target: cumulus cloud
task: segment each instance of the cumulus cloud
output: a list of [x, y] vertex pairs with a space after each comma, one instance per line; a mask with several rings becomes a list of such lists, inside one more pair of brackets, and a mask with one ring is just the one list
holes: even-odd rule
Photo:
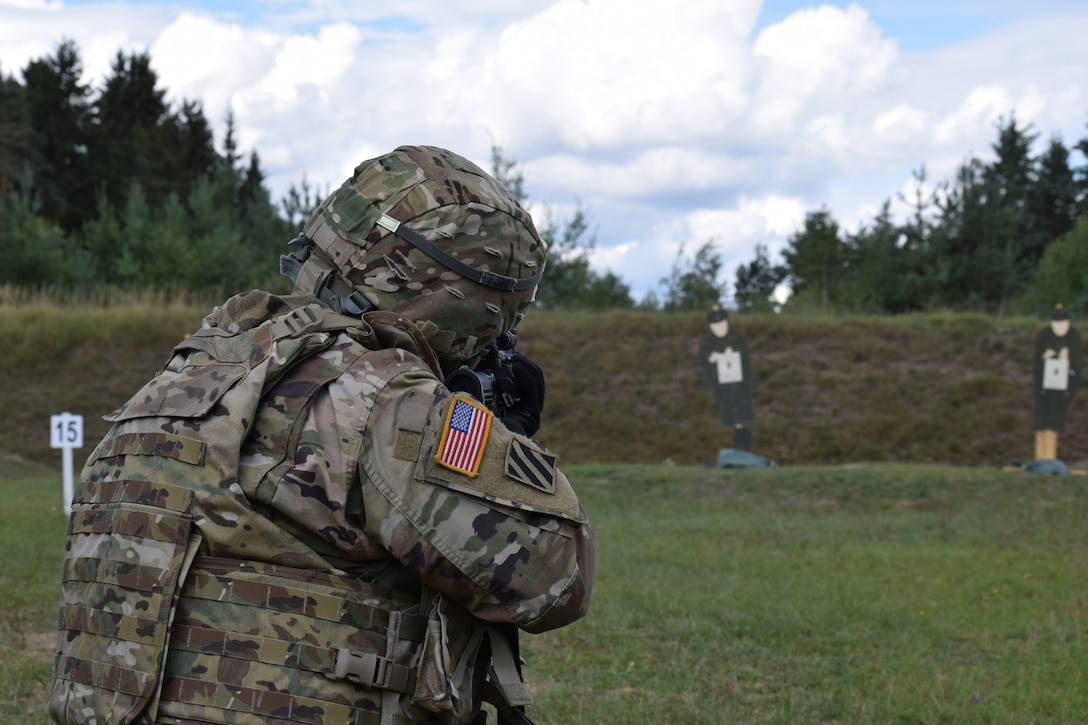
[[526, 175], [544, 186], [560, 189], [566, 186], [592, 198], [597, 196], [652, 197], [666, 191], [673, 195], [699, 194], [716, 188], [743, 186], [752, 175], [751, 161], [684, 146], [662, 146], [649, 148], [613, 158], [598, 160], [565, 153], [542, 158], [526, 164]]
[[781, 22], [763, 30], [754, 43], [753, 55], [761, 70], [761, 83], [754, 103], [753, 126], [758, 134], [778, 135], [803, 124], [805, 115], [843, 108], [860, 95], [873, 91], [884, 81], [899, 53], [895, 41], [884, 37], [865, 11], [854, 4], [844, 11], [829, 5], [798, 11]]
[[0, 0], [0, 68], [8, 74], [51, 52], [63, 36], [78, 42], [89, 80], [104, 78], [117, 51], [148, 51], [170, 97], [201, 100], [219, 138], [228, 112], [234, 112], [241, 149], [258, 149], [275, 199], [304, 177], [319, 189], [337, 185], [359, 161], [406, 142], [449, 146], [487, 167], [493, 142], [521, 167], [535, 210], [546, 204], [566, 212], [581, 203], [596, 233], [595, 265], [615, 271], [640, 293], [655, 287], [681, 248], [716, 239], [728, 271], [752, 259], [757, 242], [776, 252], [803, 222], [805, 213], [826, 205], [846, 229], [862, 224], [909, 183], [910, 173], [924, 164], [934, 179], [949, 175], [968, 154], [987, 154], [998, 118], [1014, 113], [1046, 136], [1058, 130], [1070, 144], [1081, 137], [1088, 108], [1088, 62], [1079, 48], [1088, 33], [1088, 9], [1072, 3], [991, 27], [972, 38], [923, 52], [903, 50], [864, 0], [844, 8], [815, 3], [760, 27], [761, 0], [644, 0], [450, 0], [272, 3], [181, 9], [164, 4]]
[[768, 236], [779, 237], [790, 233], [803, 223], [805, 212], [804, 203], [801, 199], [771, 195], [760, 198], [741, 197], [734, 209], [700, 209], [687, 215], [686, 220], [692, 236], [697, 239], [721, 239], [725, 246], [734, 246], [739, 242], [746, 242]]
[[679, 216], [661, 216], [647, 219], [638, 239], [629, 239], [611, 247], [596, 250], [593, 259], [604, 268], [612, 270], [624, 279], [640, 281], [643, 290], [654, 289], [675, 263], [686, 264], [698, 248], [708, 243], [724, 263], [723, 281], [732, 283], [736, 265], [753, 260], [757, 245], [766, 245], [772, 255], [779, 253], [787, 237], [803, 225], [806, 207], [802, 199], [771, 194], [760, 197], [742, 197], [730, 208], [698, 208]]
[[275, 66], [278, 50], [290, 40], [266, 31], [249, 29], [235, 23], [222, 23], [206, 15], [184, 12], [162, 30], [151, 48], [151, 56], [162, 83], [174, 96], [201, 100], [209, 118], [216, 122], [222, 121], [230, 109], [233, 97], [251, 88], [260, 88], [268, 77], [267, 69]]
[[630, 3], [619, 0], [561, 1], [541, 13], [510, 25], [502, 32], [495, 54], [484, 71], [489, 91], [499, 97], [511, 96], [516, 100], [507, 107], [520, 111], [504, 121], [502, 130], [517, 142], [529, 145], [557, 139], [578, 152], [599, 153], [645, 144], [692, 142], [722, 133], [744, 110], [749, 93], [744, 47], [759, 10], [756, 1], [721, 3], [696, 0], [685, 3], [657, 2]]
[[[5, 73], [19, 75], [28, 62], [49, 56], [63, 39], [75, 40], [81, 52], [85, 82], [96, 86], [107, 75], [118, 52], [147, 52], [153, 39], [168, 17], [161, 9], [154, 6], [124, 6], [117, 4], [67, 6], [62, 1], [0, 1], [0, 67]], [[124, 24], [118, 23], [117, 16], [123, 10], [125, 18]]]

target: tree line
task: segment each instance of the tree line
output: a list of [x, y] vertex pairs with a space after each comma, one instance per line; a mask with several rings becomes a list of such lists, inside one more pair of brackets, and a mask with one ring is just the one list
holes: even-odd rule
[[[304, 180], [290, 187], [284, 199], [272, 201], [256, 149], [244, 160], [238, 151], [233, 115], [228, 115], [220, 149], [199, 101], [184, 99], [176, 104], [168, 103], [148, 53], [117, 53], [100, 88], [82, 83], [83, 67], [78, 45], [67, 38], [49, 56], [31, 61], [21, 70], [22, 81], [0, 69], [0, 257], [0, 284], [72, 290], [103, 287], [173, 289], [222, 293], [258, 287], [280, 291], [290, 285], [278, 274], [278, 258], [322, 197]], [[581, 208], [568, 220], [548, 212], [539, 229], [552, 250], [548, 272], [538, 291], [538, 302], [549, 307], [598, 308], [634, 306], [629, 287], [613, 274], [595, 272], [588, 261], [593, 242], [587, 215]], [[505, 181], [520, 200], [526, 201], [520, 171], [494, 147], [492, 172]]]
[[[103, 287], [235, 291], [256, 287], [282, 290], [287, 283], [278, 276], [278, 256], [322, 197], [304, 180], [291, 186], [283, 199], [272, 201], [257, 151], [239, 154], [233, 115], [228, 115], [221, 143], [217, 145], [199, 99], [168, 103], [148, 53], [117, 53], [101, 86], [84, 84], [81, 55], [74, 41], [62, 40], [51, 55], [28, 62], [19, 79], [0, 70], [0, 256], [0, 284], [77, 290]], [[738, 268], [732, 283], [723, 280], [723, 263], [714, 239], [706, 241], [688, 258], [682, 250], [657, 291], [636, 303], [627, 284], [613, 273], [594, 271], [589, 260], [595, 243], [589, 214], [580, 207], [567, 219], [547, 209], [538, 225], [551, 250], [548, 271], [537, 294], [541, 306], [572, 309], [639, 308], [670, 311], [706, 308], [731, 296], [740, 309], [770, 309], [770, 294], [782, 285], [793, 291], [786, 307], [892, 314], [932, 309], [966, 309], [996, 312], [1033, 310], [1061, 302], [1080, 309], [1088, 303], [1088, 165], [1073, 165], [1072, 151], [1088, 157], [1088, 138], [1068, 149], [1056, 135], [1040, 156], [1031, 155], [1038, 133], [1011, 117], [998, 123], [992, 163], [969, 157], [951, 179], [930, 185], [923, 167], [916, 175], [916, 196], [906, 200], [913, 214], [904, 224], [892, 220], [890, 199], [872, 222], [846, 235], [826, 207], [806, 215], [804, 227], [789, 239], [779, 261], [770, 260], [767, 245], [757, 245], [754, 259]], [[497, 146], [492, 149], [492, 173], [522, 201], [527, 201], [521, 171]]]
[[100, 89], [82, 83], [83, 67], [76, 43], [64, 39], [50, 56], [30, 61], [22, 71], [22, 82], [0, 70], [0, 250], [5, 261], [0, 276], [1, 283], [73, 289], [104, 286], [235, 290], [264, 284], [275, 278], [279, 250], [297, 231], [298, 218], [315, 203], [308, 186], [294, 187], [278, 206], [271, 201], [256, 150], [244, 162], [238, 151], [233, 116], [228, 117], [221, 150], [216, 148], [211, 127], [198, 100], [169, 104], [147, 53], [117, 53]]
[[827, 207], [807, 213], [803, 228], [788, 239], [779, 264], [770, 261], [766, 246], [757, 246], [755, 259], [736, 270], [735, 298], [741, 307], [767, 307], [766, 296], [778, 285], [786, 285], [794, 292], [789, 304], [802, 307], [886, 314], [933, 310], [1040, 313], [1059, 303], [1083, 312], [1088, 306], [1088, 163], [1074, 165], [1072, 151], [1088, 157], [1088, 137], [1069, 148], [1054, 134], [1040, 155], [1031, 153], [1039, 133], [1011, 116], [997, 121], [992, 162], [971, 157], [961, 163], [952, 178], [931, 184], [923, 167], [914, 174], [913, 195], [899, 197], [911, 209], [907, 222], [895, 223], [887, 200], [873, 220], [854, 233], [844, 233]]

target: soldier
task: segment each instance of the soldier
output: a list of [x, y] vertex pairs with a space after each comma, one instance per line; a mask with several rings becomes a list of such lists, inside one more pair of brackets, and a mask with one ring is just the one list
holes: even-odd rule
[[1064, 430], [1068, 408], [1079, 385], [1082, 362], [1082, 341], [1079, 333], [1070, 327], [1070, 316], [1060, 303], [1052, 312], [1049, 325], [1038, 332], [1035, 343], [1033, 382], [1035, 401], [1033, 424], [1035, 432], [1035, 460], [1057, 460], [1058, 436]]
[[414, 145], [367, 161], [315, 211], [280, 268], [295, 281], [291, 297], [255, 291], [233, 297], [207, 315], [198, 331], [178, 345], [164, 370], [108, 418], [115, 425], [87, 460], [75, 493], [65, 555], [57, 655], [48, 712], [57, 723], [459, 724], [485, 722], [484, 701], [493, 703], [501, 723], [525, 723], [530, 697], [521, 677], [516, 631], [541, 632], [566, 625], [587, 614], [593, 579], [593, 540], [590, 525], [555, 456], [533, 441], [544, 399], [544, 378], [536, 364], [517, 352], [508, 361], [514, 382], [501, 417], [478, 400], [443, 385], [446, 374], [473, 362], [523, 319], [543, 271], [546, 249], [529, 216], [497, 182], [468, 160], [443, 149]]
[[754, 419], [751, 395], [751, 370], [748, 346], [745, 337], [737, 331], [731, 328], [727, 311], [715, 304], [707, 314], [708, 332], [700, 341], [699, 350], [703, 382], [705, 386], [715, 397], [721, 423], [732, 430], [732, 444], [736, 451], [751, 451], [752, 441], [751, 425]]

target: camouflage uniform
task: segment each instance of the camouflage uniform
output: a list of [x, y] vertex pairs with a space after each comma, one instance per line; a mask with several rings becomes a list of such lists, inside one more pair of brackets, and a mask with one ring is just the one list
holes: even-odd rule
[[[280, 297], [256, 291], [230, 299], [210, 314], [199, 331], [178, 346], [165, 369], [109, 418], [115, 425], [89, 458], [77, 485], [65, 557], [57, 660], [48, 711], [58, 723], [392, 724], [396, 722], [472, 723], [487, 692], [511, 718], [531, 700], [519, 677], [509, 631], [541, 632], [570, 623], [587, 613], [593, 578], [593, 535], [576, 495], [551, 454], [524, 436], [513, 434], [483, 406], [444, 387], [438, 357], [418, 325], [398, 312], [372, 311], [349, 317], [306, 295]], [[461, 420], [471, 419], [477, 438], [450, 454]]]

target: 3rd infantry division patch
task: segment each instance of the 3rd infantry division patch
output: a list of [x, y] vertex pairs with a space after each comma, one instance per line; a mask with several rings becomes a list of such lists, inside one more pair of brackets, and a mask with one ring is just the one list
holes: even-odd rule
[[550, 494], [555, 494], [555, 482], [557, 462], [557, 456], [547, 453], [514, 437], [509, 447], [506, 460], [506, 475], [514, 480], [532, 487], [537, 490]]

